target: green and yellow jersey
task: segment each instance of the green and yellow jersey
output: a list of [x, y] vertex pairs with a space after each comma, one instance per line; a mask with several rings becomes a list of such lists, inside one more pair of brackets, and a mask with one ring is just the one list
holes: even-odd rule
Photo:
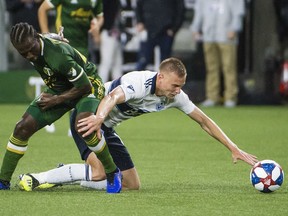
[[47, 87], [44, 91], [45, 92], [56, 95], [60, 95], [74, 87], [77, 88], [83, 87], [87, 85], [91, 85], [93, 91], [89, 94], [80, 96], [74, 99], [64, 101], [64, 102], [44, 111], [38, 106], [38, 101], [41, 100], [41, 95], [35, 98], [28, 107], [27, 111], [37, 122], [38, 127], [41, 128], [54, 122], [67, 112], [73, 108], [76, 108], [77, 112], [89, 112], [94, 113], [105, 93], [105, 88], [101, 79], [98, 75], [96, 66], [88, 61], [84, 55], [67, 43], [49, 38], [39, 34], [40, 46], [40, 54], [35, 61], [31, 62], [34, 67], [39, 74], [41, 76]]
[[90, 28], [90, 21], [95, 17], [103, 13], [103, 5], [102, 0], [50, 0], [51, 6], [56, 8], [57, 12], [56, 21], [56, 31], [59, 31], [60, 26], [64, 26], [64, 36], [68, 39], [71, 46], [79, 50], [83, 54], [88, 58], [88, 33], [87, 33]]
[[64, 42], [59, 41], [44, 37], [40, 34], [41, 53], [37, 60], [33, 64], [34, 67], [38, 72], [44, 81], [47, 86], [52, 92], [56, 94], [60, 94], [74, 87], [78, 87], [92, 83], [97, 82], [97, 86], [103, 86], [101, 79], [97, 73], [97, 69], [95, 65], [87, 61], [86, 57], [77, 50], [72, 47], [68, 44]]

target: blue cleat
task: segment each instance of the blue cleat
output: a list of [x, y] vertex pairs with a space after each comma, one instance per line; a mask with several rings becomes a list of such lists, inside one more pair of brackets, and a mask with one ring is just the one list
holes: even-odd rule
[[1, 180], [0, 178], [0, 190], [10, 190], [10, 182], [9, 181]]
[[106, 189], [107, 193], [120, 193], [120, 192], [122, 188], [122, 176], [121, 171], [117, 168], [116, 172], [108, 174], [107, 175], [107, 187]]

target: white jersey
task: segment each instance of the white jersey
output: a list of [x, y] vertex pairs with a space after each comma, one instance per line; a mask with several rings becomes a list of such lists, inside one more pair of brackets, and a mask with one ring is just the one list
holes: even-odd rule
[[195, 106], [185, 93], [181, 90], [180, 94], [177, 94], [173, 99], [169, 99], [164, 96], [160, 97], [155, 95], [155, 88], [156, 82], [157, 72], [145, 71], [135, 71], [126, 74], [119, 78], [113, 81], [105, 83], [106, 92], [105, 96], [115, 88], [119, 86], [121, 87], [125, 95], [125, 102], [121, 104], [118, 104], [114, 107], [105, 120], [104, 123], [107, 127], [113, 127], [122, 122], [123, 121], [142, 114], [154, 112], [158, 112], [170, 108], [176, 108], [182, 111], [187, 114], [191, 113], [194, 110]]

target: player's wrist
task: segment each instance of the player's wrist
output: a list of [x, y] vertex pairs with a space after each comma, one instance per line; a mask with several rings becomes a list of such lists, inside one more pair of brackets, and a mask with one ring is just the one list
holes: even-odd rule
[[96, 119], [100, 119], [104, 120], [106, 116], [104, 115], [106, 114], [101, 113], [97, 113], [95, 116]]

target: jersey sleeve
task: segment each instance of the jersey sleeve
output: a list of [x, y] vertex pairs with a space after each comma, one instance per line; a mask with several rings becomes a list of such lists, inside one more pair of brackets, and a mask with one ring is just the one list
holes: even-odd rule
[[140, 99], [144, 97], [145, 95], [145, 88], [141, 78], [141, 76], [137, 77], [133, 76], [132, 73], [130, 75], [129, 73], [122, 77], [120, 86], [122, 89], [125, 95], [125, 102], [126, 102], [132, 99]]
[[180, 94], [178, 94], [175, 98], [176, 102], [175, 103], [175, 107], [182, 111], [186, 114], [188, 114], [192, 112], [195, 108], [195, 104], [189, 99], [188, 95], [181, 90]]
[[73, 60], [72, 59], [67, 61], [66, 62], [66, 63], [62, 65], [61, 66], [61, 73], [63, 73], [72, 84], [76, 87], [80, 87], [85, 85], [90, 84], [89, 78], [88, 77], [85, 72], [83, 68]]
[[101, 15], [103, 12], [103, 1], [102, 0], [98, 0], [96, 6], [94, 8], [93, 12], [95, 16]]

